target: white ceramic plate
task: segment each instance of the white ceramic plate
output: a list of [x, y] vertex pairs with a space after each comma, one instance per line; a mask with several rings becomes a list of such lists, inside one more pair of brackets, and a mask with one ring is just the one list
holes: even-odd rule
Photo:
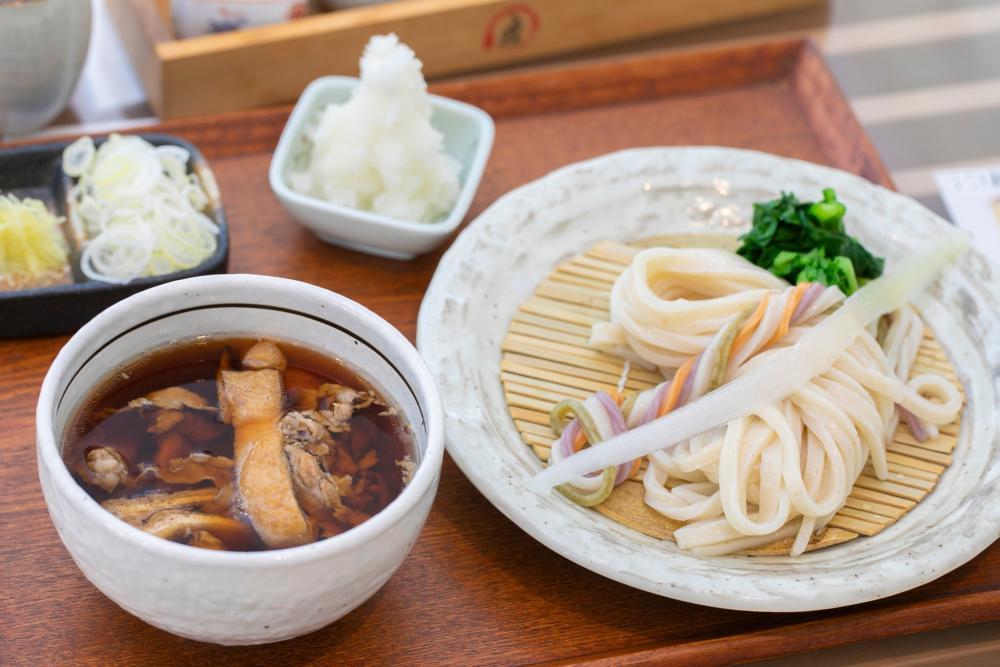
[[934, 491], [897, 523], [877, 535], [793, 558], [733, 556], [705, 559], [683, 553], [671, 542], [647, 537], [552, 493], [538, 494], [526, 485], [541, 464], [520, 438], [506, 409], [499, 377], [500, 345], [516, 308], [557, 263], [604, 239], [631, 240], [658, 235], [696, 231], [738, 234], [748, 226], [752, 202], [776, 197], [783, 188], [813, 200], [831, 185], [848, 207], [847, 228], [874, 252], [888, 258], [888, 266], [914, 248], [933, 241], [947, 223], [912, 200], [842, 171], [756, 152], [719, 148], [653, 148], [623, 151], [564, 168], [502, 197], [468, 227], [442, 259], [420, 309], [417, 345], [438, 382], [445, 405], [447, 450], [470, 480], [499, 509], [533, 537], [572, 561], [624, 584], [680, 600], [724, 608], [767, 611], [800, 611], [837, 607], [889, 596], [926, 583], [961, 565], [989, 546], [1000, 534], [1000, 436], [997, 423], [1000, 388], [1000, 271], [978, 252], [968, 253], [917, 301], [955, 365], [968, 395], [953, 461]]

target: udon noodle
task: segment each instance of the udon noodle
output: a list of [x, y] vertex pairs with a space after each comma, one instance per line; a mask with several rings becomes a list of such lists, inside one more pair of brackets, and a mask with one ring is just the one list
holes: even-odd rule
[[[643, 479], [646, 504], [662, 515], [685, 524], [673, 533], [679, 547], [699, 555], [722, 555], [794, 536], [791, 554], [798, 555], [845, 503], [857, 478], [869, 463], [879, 479], [888, 477], [886, 446], [901, 418], [918, 440], [937, 436], [937, 426], [954, 421], [963, 403], [958, 389], [939, 375], [925, 374], [908, 379], [925, 328], [922, 319], [908, 305], [877, 322], [857, 338], [830, 368], [784, 400], [668, 449], [651, 454]], [[671, 379], [623, 401], [601, 391], [581, 403], [566, 400], [553, 410], [553, 425], [561, 435], [552, 448], [551, 461], [561, 460], [580, 447], [583, 438], [592, 444], [651, 421], [766, 362], [778, 349], [792, 344], [836, 309], [845, 297], [839, 289], [809, 282], [792, 286], [734, 254], [722, 250], [657, 248], [640, 251], [615, 283], [611, 295], [611, 321], [593, 326], [592, 342], [635, 363], [658, 368]], [[639, 470], [638, 460], [573, 480], [561, 490], [582, 505], [598, 505], [612, 488]]]

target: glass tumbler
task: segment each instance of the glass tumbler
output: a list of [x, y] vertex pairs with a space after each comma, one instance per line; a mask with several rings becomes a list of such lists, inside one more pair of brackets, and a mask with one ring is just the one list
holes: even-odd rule
[[75, 87], [87, 54], [91, 31], [91, 0], [0, 0], [0, 137], [14, 136], [30, 132], [48, 124], [64, 109]]

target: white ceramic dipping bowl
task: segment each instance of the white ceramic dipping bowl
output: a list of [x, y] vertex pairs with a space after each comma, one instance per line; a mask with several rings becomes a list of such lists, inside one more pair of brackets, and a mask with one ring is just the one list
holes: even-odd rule
[[[371, 311], [335, 293], [297, 281], [253, 275], [222, 275], [192, 278], [154, 287], [113, 305], [78, 331], [57, 355], [42, 384], [36, 414], [37, 455], [41, 485], [52, 521], [68, 551], [87, 578], [118, 605], [154, 626], [187, 638], [229, 645], [264, 643], [295, 637], [323, 627], [353, 610], [384, 585], [412, 548], [427, 517], [437, 489], [443, 453], [443, 417], [438, 391], [422, 359], [402, 334]], [[340, 359], [395, 402], [413, 428], [417, 468], [409, 484], [385, 509], [346, 533], [305, 546], [264, 552], [219, 552], [178, 544], [144, 533], [103, 510], [71, 476], [61, 456], [62, 437], [91, 391], [124, 367], [159, 348], [201, 336], [265, 337], [301, 345]]]
[[402, 220], [325, 201], [293, 190], [289, 184], [289, 174], [296, 168], [302, 167], [306, 150], [306, 130], [316, 121], [321, 110], [331, 103], [342, 104], [348, 101], [360, 82], [355, 77], [327, 76], [314, 80], [305, 90], [296, 104], [283, 131], [270, 165], [269, 184], [287, 213], [326, 242], [371, 254], [398, 259], [411, 259], [440, 245], [456, 230], [467, 213], [484, 171], [494, 138], [494, 123], [487, 113], [471, 105], [436, 95], [429, 95], [432, 108], [431, 124], [442, 134], [444, 151], [458, 162], [460, 190], [452, 209], [444, 219], [429, 223]]

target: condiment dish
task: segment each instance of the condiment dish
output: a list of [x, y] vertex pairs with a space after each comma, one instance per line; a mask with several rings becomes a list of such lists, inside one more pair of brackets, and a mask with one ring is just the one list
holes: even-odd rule
[[[162, 134], [144, 133], [139, 136], [155, 146], [178, 146], [191, 155], [189, 170], [206, 182], [212, 182], [208, 215], [219, 228], [216, 250], [200, 264], [194, 267], [162, 275], [138, 277], [125, 284], [120, 284], [87, 279], [80, 267], [81, 245], [76, 237], [67, 231], [67, 240], [70, 245], [71, 283], [6, 291], [0, 290], [0, 337], [36, 336], [71, 333], [112, 304], [147, 288], [174, 280], [209, 274], [225, 273], [228, 267], [229, 235], [226, 214], [209, 163], [194, 145], [178, 137]], [[56, 214], [68, 218], [70, 204], [66, 196], [74, 183], [61, 170], [62, 153], [70, 141], [59, 141], [51, 143], [16, 146], [0, 150], [0, 192], [40, 199]], [[97, 145], [103, 144], [104, 138], [96, 140]]]
[[476, 107], [440, 96], [429, 95], [433, 111], [432, 125], [443, 135], [445, 152], [460, 163], [460, 190], [454, 206], [444, 219], [430, 223], [401, 220], [328, 202], [293, 190], [289, 184], [289, 175], [296, 166], [302, 166], [305, 158], [306, 132], [326, 104], [347, 102], [360, 80], [351, 77], [329, 76], [314, 80], [305, 90], [290, 115], [270, 164], [269, 177], [271, 188], [287, 212], [299, 222], [313, 231], [324, 241], [370, 254], [399, 259], [409, 259], [433, 249], [446, 240], [460, 224], [468, 210], [483, 173], [493, 143], [494, 125], [489, 115]]
[[[37, 455], [40, 481], [52, 521], [68, 551], [88, 579], [118, 605], [152, 625], [184, 637], [227, 645], [266, 643], [290, 638], [319, 629], [353, 610], [375, 593], [401, 564], [420, 533], [436, 494], [443, 452], [443, 419], [439, 395], [428, 371], [413, 346], [394, 327], [355, 302], [321, 288], [292, 280], [252, 275], [227, 275], [192, 278], [152, 288], [110, 307], [75, 334], [56, 357], [42, 384], [36, 412]], [[312, 349], [353, 368], [383, 395], [391, 396], [412, 429], [416, 470], [398, 497], [364, 523], [339, 535], [299, 547], [253, 552], [212, 551], [168, 541], [127, 524], [104, 509], [74, 480], [62, 457], [68, 429], [93, 391], [143, 355], [204, 336], [263, 337]]]

